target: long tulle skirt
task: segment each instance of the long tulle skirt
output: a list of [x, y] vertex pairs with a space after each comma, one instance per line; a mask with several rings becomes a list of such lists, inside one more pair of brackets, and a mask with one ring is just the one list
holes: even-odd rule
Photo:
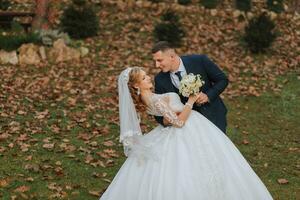
[[103, 195], [99, 200], [222, 200], [268, 200], [272, 199], [270, 194], [262, 182], [249, 165], [239, 151], [221, 130], [199, 113], [192, 111], [185, 125], [181, 128], [170, 127], [166, 128], [159, 126], [154, 129], [140, 139], [140, 144], [131, 153]]

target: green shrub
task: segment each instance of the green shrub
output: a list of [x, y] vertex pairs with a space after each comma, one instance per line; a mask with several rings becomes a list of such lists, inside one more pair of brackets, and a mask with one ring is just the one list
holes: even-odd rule
[[219, 0], [200, 0], [200, 4], [203, 6], [208, 9], [212, 9], [216, 8], [219, 2]]
[[183, 5], [187, 5], [191, 3], [191, 0], [178, 0], [178, 4]]
[[267, 0], [267, 6], [268, 10], [278, 13], [280, 13], [280, 12], [284, 11], [283, 0]]
[[162, 2], [162, 0], [147, 0], [153, 3], [157, 3]]
[[153, 34], [156, 41], [168, 41], [171, 45], [175, 46], [179, 46], [181, 45], [181, 41], [185, 34], [184, 30], [181, 27], [181, 25], [179, 21], [179, 17], [172, 11], [168, 10], [161, 17], [161, 22], [159, 23], [155, 26]]
[[39, 36], [35, 33], [31, 33], [27, 34], [11, 35], [0, 35], [0, 49], [2, 49], [8, 51], [12, 51], [18, 49], [22, 44], [31, 43], [39, 44], [40, 42]]
[[9, 0], [0, 0], [0, 10], [8, 10], [8, 9], [11, 5], [11, 4]]
[[259, 16], [251, 19], [249, 22], [248, 26], [245, 27], [245, 34], [244, 39], [246, 42], [248, 47], [252, 53], [260, 53], [265, 52], [266, 48], [268, 48], [276, 38], [276, 34], [274, 32], [275, 25], [273, 21], [268, 17], [266, 13], [264, 13]]
[[235, 0], [235, 4], [237, 9], [242, 11], [247, 12], [251, 10], [251, 0]]
[[170, 22], [175, 24], [179, 24], [179, 17], [175, 12], [171, 10], [167, 10], [166, 13], [165, 11], [161, 17], [161, 20], [166, 22]]
[[10, 31], [13, 33], [18, 34], [24, 32], [24, 28], [23, 27], [20, 23], [16, 21], [12, 21], [10, 27]]
[[73, 0], [73, 4], [80, 7], [81, 6], [87, 5], [86, 4], [86, 0]]
[[154, 35], [154, 36], [156, 39], [156, 41], [167, 41], [171, 44], [175, 46], [180, 46], [181, 44], [182, 36], [183, 38], [185, 34], [184, 32], [181, 28], [176, 25], [172, 23], [166, 22], [162, 22], [164, 23], [160, 23], [155, 26]]
[[84, 0], [73, 0], [73, 4], [71, 5], [65, 10], [64, 11], [61, 22], [63, 32], [64, 32], [68, 33], [71, 38], [79, 39], [83, 39], [89, 37], [96, 36], [99, 29], [99, 20], [94, 10], [91, 5], [86, 4]]

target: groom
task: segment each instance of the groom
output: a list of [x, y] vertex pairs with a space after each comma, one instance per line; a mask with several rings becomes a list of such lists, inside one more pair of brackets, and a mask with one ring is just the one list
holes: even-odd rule
[[[227, 110], [222, 100], [219, 95], [222, 93], [228, 84], [228, 80], [226, 76], [215, 63], [214, 63], [205, 55], [194, 55], [178, 56], [174, 49], [170, 46], [168, 42], [160, 41], [153, 46], [152, 51], [153, 58], [155, 62], [156, 67], [160, 68], [162, 71], [155, 76], [155, 92], [159, 94], [170, 92], [175, 92], [179, 94], [179, 84], [182, 77], [186, 74], [192, 73], [195, 75], [200, 74], [202, 79], [205, 83], [201, 90], [200, 96], [192, 108], [199, 112], [212, 122], [226, 134], [226, 116]], [[156, 116], [156, 121], [165, 126], [168, 125], [168, 121], [162, 117]], [[179, 95], [181, 99], [182, 103], [187, 103], [188, 98]]]

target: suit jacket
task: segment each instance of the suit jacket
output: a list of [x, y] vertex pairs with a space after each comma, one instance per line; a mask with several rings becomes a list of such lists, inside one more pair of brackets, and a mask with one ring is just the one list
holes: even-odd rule
[[[187, 55], [181, 57], [187, 73], [200, 74], [202, 79], [205, 83], [202, 88], [202, 92], [206, 94], [209, 98], [209, 102], [202, 105], [198, 105], [194, 104], [193, 109], [199, 112], [212, 122], [218, 127], [225, 133], [227, 124], [226, 119], [227, 110], [222, 100], [219, 95], [224, 91], [228, 84], [228, 79], [222, 70], [205, 55]], [[179, 94], [179, 90], [172, 84], [171, 78], [169, 73], [159, 72], [155, 77], [155, 93], [161, 94], [163, 93], [174, 92]], [[163, 125], [163, 117], [155, 116], [156, 121]], [[179, 95], [183, 104], [187, 102], [188, 98]]]

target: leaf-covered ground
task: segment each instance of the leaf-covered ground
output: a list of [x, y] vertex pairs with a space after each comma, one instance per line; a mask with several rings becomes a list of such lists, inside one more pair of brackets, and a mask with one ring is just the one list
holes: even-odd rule
[[[153, 66], [150, 51], [153, 41], [151, 33], [161, 14], [169, 5], [178, 13], [187, 35], [183, 42], [182, 48], [178, 49], [178, 53], [205, 53], [223, 68], [230, 78], [230, 84], [223, 95], [229, 111], [228, 118], [229, 124], [228, 135], [241, 151], [269, 189], [276, 200], [295, 200], [300, 197], [299, 128], [300, 109], [299, 32], [299, 15], [284, 12], [275, 19], [279, 36], [267, 54], [255, 56], [245, 50], [241, 41], [245, 21], [239, 21], [233, 17], [233, 9], [231, 4], [226, 2], [215, 12], [204, 10], [195, 3], [187, 7], [163, 3], [158, 5], [147, 2], [131, 4], [109, 1], [104, 1], [97, 5], [101, 29], [97, 37], [87, 39], [81, 42], [92, 52], [79, 63], [42, 63], [37, 66], [0, 66], [0, 160], [0, 198], [5, 199], [97, 199], [106, 188], [125, 159], [118, 138], [119, 132], [116, 81], [116, 77], [121, 70], [130, 65], [144, 66], [152, 75], [157, 71]], [[152, 119], [144, 120], [143, 129], [148, 130], [155, 125]], [[55, 6], [58, 17], [66, 3], [58, 2]], [[261, 5], [256, 1], [253, 13], [260, 12]]]

